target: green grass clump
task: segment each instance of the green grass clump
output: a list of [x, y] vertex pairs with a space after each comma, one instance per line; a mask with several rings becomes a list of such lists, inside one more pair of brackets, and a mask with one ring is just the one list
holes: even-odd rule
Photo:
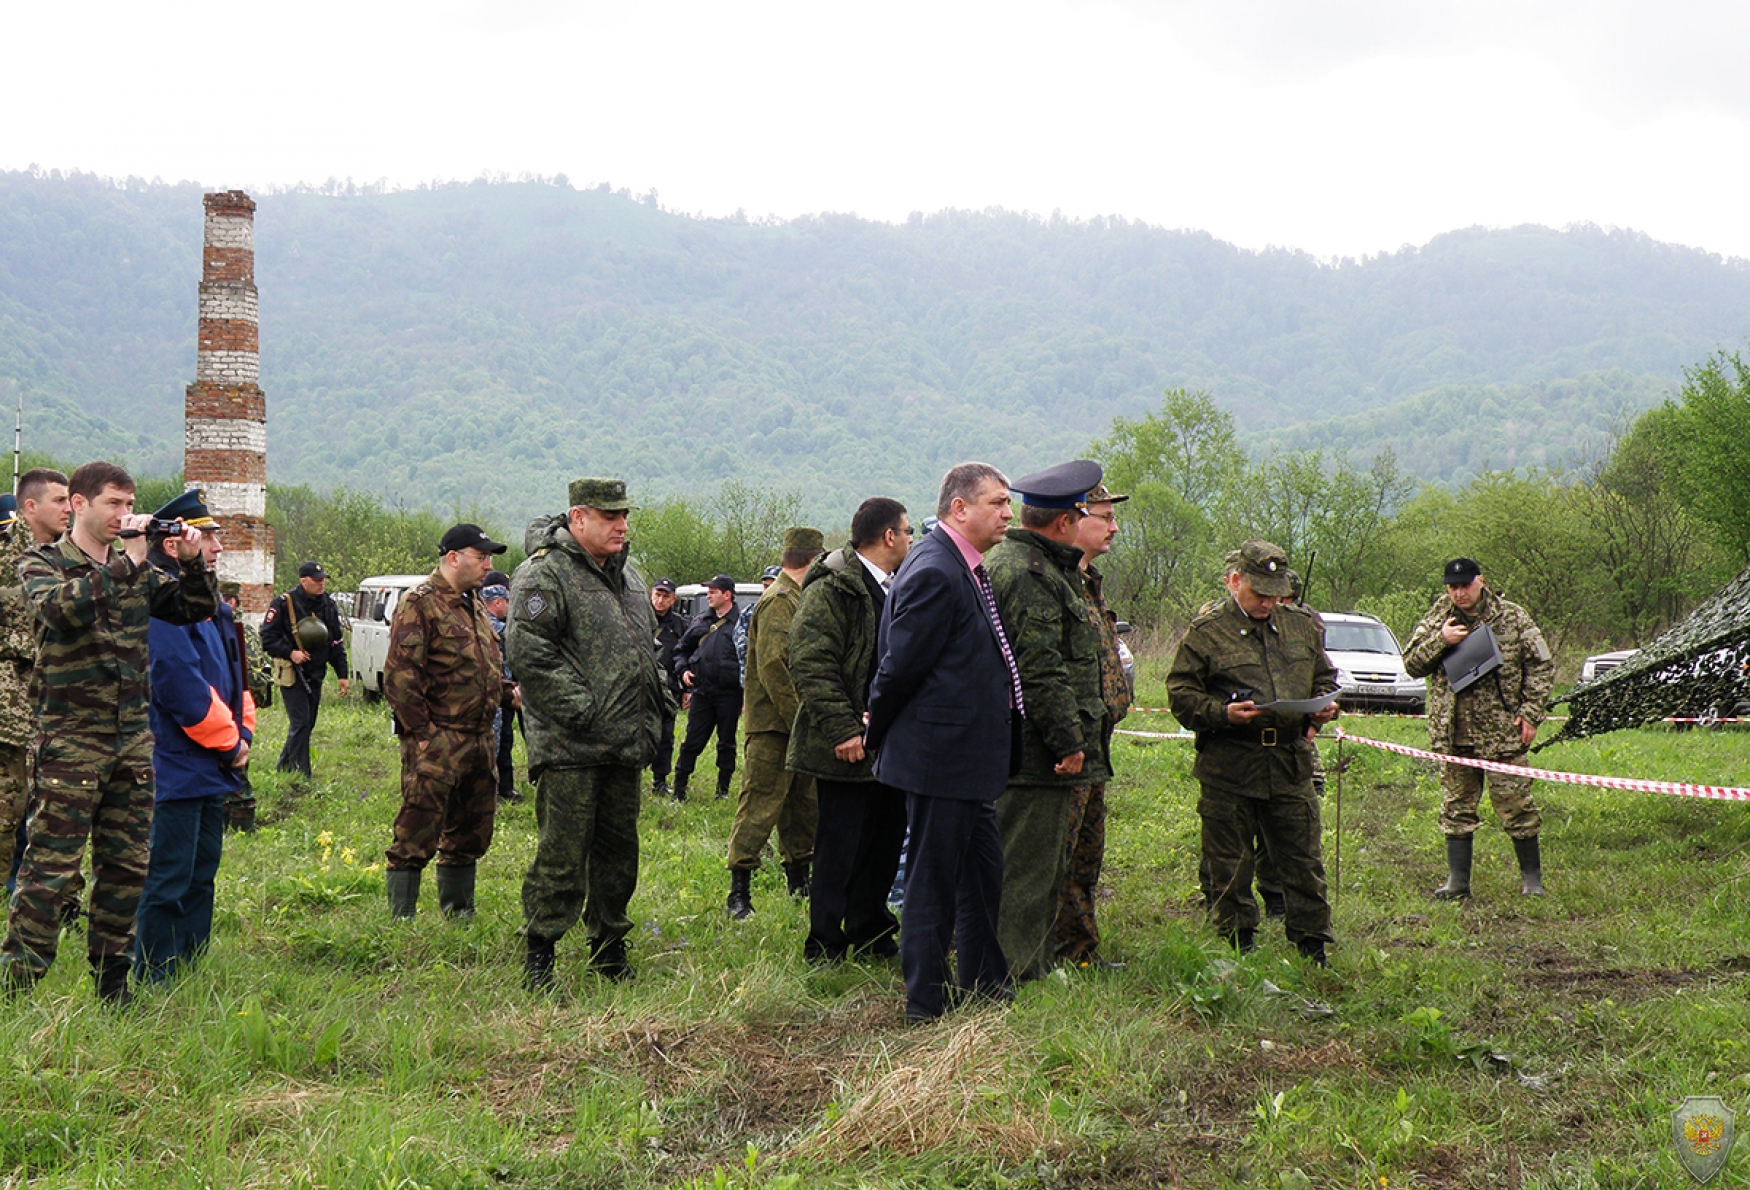
[[[646, 802], [632, 953], [639, 979], [616, 987], [587, 973], [581, 936], [561, 943], [557, 1000], [520, 991], [520, 883], [535, 842], [532, 802], [505, 807], [480, 876], [478, 919], [443, 921], [430, 886], [414, 924], [389, 924], [380, 869], [399, 788], [386, 711], [331, 700], [316, 731], [316, 782], [296, 785], [271, 771], [284, 720], [270, 712], [256, 747], [263, 830], [227, 841], [214, 948], [192, 972], [118, 1015], [96, 1004], [76, 936], [36, 994], [0, 1006], [0, 1185], [199, 1187], [903, 1187], [1016, 1186], [1647, 1187], [1685, 1184], [1668, 1132], [1671, 1108], [1692, 1093], [1750, 1104], [1748, 806], [1539, 784], [1548, 898], [1521, 899], [1509, 841], [1493, 826], [1478, 837], [1474, 901], [1455, 907], [1426, 897], [1444, 872], [1433, 767], [1355, 743], [1326, 741], [1325, 847], [1340, 937], [1328, 971], [1305, 966], [1271, 922], [1252, 956], [1234, 956], [1200, 920], [1192, 753], [1183, 741], [1119, 737], [1101, 923], [1107, 951], [1125, 970], [1068, 972], [1022, 989], [1017, 1005], [906, 1028], [898, 968], [884, 962], [816, 970], [801, 960], [807, 914], [770, 863], [754, 879], [755, 918], [735, 924], [723, 913], [729, 802]], [[1750, 735], [1651, 729], [1560, 746], [1536, 758], [1546, 768], [1735, 785], [1750, 784]], [[1350, 734], [1423, 744], [1418, 721], [1350, 718]], [[1166, 717], [1139, 713], [1125, 727], [1172, 731]], [[1750, 1185], [1739, 1156], [1714, 1184]], [[1161, 706], [1159, 684], [1145, 681], [1142, 705]]]

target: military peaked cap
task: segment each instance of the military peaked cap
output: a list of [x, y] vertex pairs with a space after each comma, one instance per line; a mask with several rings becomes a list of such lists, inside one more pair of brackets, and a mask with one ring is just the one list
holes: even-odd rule
[[155, 519], [166, 521], [180, 521], [191, 527], [205, 529], [218, 527], [218, 523], [204, 504], [204, 493], [200, 488], [190, 488], [157, 510], [153, 515]]
[[628, 499], [625, 482], [621, 480], [605, 478], [582, 478], [571, 481], [568, 490], [570, 507], [590, 507], [605, 512], [631, 511], [634, 507]]
[[0, 497], [0, 528], [6, 528], [15, 524], [18, 514], [18, 506], [16, 498], [9, 493], [2, 493]]
[[1084, 508], [1090, 491], [1101, 484], [1104, 472], [1099, 463], [1091, 460], [1073, 460], [1016, 480], [1010, 485], [1012, 490], [1021, 494], [1025, 505], [1049, 509], [1076, 510]]
[[1097, 484], [1087, 493], [1086, 500], [1087, 504], [1124, 502], [1130, 498], [1127, 494], [1118, 494], [1110, 492], [1103, 482]]

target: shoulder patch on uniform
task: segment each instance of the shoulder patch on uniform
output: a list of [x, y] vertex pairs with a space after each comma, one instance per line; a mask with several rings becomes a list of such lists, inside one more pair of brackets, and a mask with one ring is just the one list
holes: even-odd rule
[[1552, 653], [1540, 630], [1534, 626], [1526, 633], [1530, 640], [1532, 650], [1538, 661], [1546, 662], [1551, 659]]
[[263, 617], [263, 625], [270, 623], [275, 619], [277, 609], [275, 605], [271, 605], [265, 613]]
[[1047, 558], [1043, 549], [1035, 545], [1029, 547], [1028, 566], [1029, 571], [1036, 575], [1044, 575], [1047, 571]]
[[551, 609], [551, 601], [548, 595], [538, 589], [523, 592], [519, 610], [527, 619], [538, 620]]

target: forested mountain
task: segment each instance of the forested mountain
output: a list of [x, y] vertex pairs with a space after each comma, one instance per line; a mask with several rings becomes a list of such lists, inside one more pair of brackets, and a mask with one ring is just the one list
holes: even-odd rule
[[[1073, 452], [1174, 385], [1209, 391], [1258, 450], [1288, 443], [1363, 452], [1391, 442], [1411, 473], [1442, 479], [1525, 462], [1566, 463], [1595, 429], [1661, 400], [1689, 364], [1750, 337], [1750, 264], [1596, 228], [1467, 230], [1367, 260], [1324, 263], [1294, 251], [1247, 252], [1199, 234], [1115, 220], [1076, 222], [999, 212], [946, 212], [891, 226], [838, 215], [772, 223], [688, 218], [619, 192], [537, 183], [474, 184], [427, 191], [256, 195], [263, 377], [270, 413], [270, 472], [275, 481], [360, 487], [420, 506], [482, 505], [512, 521], [555, 502], [567, 476], [612, 470], [650, 498], [708, 489], [729, 477], [797, 492], [827, 520], [877, 489], [923, 503], [946, 464], [982, 456], [1018, 472]], [[146, 471], [179, 466], [182, 387], [192, 379], [201, 237], [200, 187], [0, 173], [0, 400], [9, 381], [24, 391], [31, 443], [63, 455], [115, 450]]]

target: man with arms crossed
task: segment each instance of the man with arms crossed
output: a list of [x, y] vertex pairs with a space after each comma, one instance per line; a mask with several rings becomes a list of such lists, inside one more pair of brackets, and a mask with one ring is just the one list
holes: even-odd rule
[[1012, 771], [1018, 743], [1016, 718], [1024, 713], [1018, 669], [999, 616], [981, 554], [999, 542], [1012, 515], [1007, 478], [988, 464], [969, 462], [952, 467], [942, 482], [937, 504], [938, 527], [912, 550], [895, 577], [881, 620], [882, 654], [871, 689], [865, 750], [875, 751], [875, 780], [906, 792], [910, 830], [901, 948], [907, 1019], [919, 1022], [940, 1018], [950, 1006], [947, 952], [951, 938], [957, 945], [956, 1000], [974, 995], [1005, 1002], [1014, 995], [996, 930], [1004, 860], [994, 806]]

